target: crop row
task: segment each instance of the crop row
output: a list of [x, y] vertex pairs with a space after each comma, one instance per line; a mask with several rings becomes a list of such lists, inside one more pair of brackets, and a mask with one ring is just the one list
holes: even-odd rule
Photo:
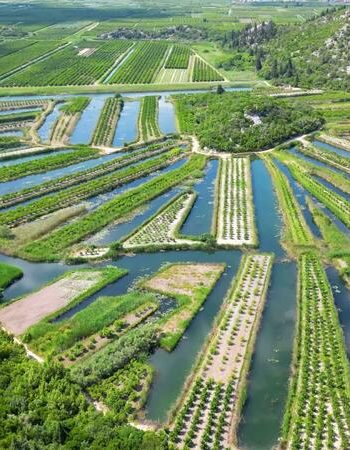
[[193, 71], [192, 80], [194, 82], [204, 82], [219, 81], [223, 81], [223, 77], [214, 69], [210, 66], [204, 61], [201, 58], [197, 57], [195, 59]]
[[139, 229], [123, 242], [123, 247], [128, 249], [138, 247], [143, 248], [157, 246], [168, 246], [181, 244], [182, 242], [191, 243], [191, 241], [185, 241], [176, 237], [176, 232], [178, 228], [184, 220], [184, 216], [194, 201], [194, 194], [190, 192], [186, 192], [177, 197], [164, 208], [151, 220], [142, 225]]
[[161, 136], [161, 133], [158, 122], [158, 96], [145, 96], [142, 100], [140, 115], [139, 120], [139, 129], [140, 135], [139, 137], [140, 141], [146, 142], [153, 139]]
[[74, 148], [71, 152], [63, 154], [56, 154], [43, 159], [33, 160], [18, 164], [5, 167], [0, 167], [0, 182], [4, 182], [16, 179], [33, 174], [42, 173], [59, 168], [78, 163], [79, 162], [98, 157], [98, 152], [97, 150], [85, 147], [78, 148]]
[[221, 159], [220, 164], [220, 181], [219, 188], [217, 192], [218, 198], [218, 227], [217, 238], [218, 244], [229, 245], [252, 245], [256, 242], [255, 231], [254, 214], [252, 196], [250, 173], [250, 161], [248, 157], [240, 158], [230, 157]]
[[[25, 64], [37, 58], [41, 57], [47, 53], [57, 48], [61, 45], [59, 42], [53, 41], [41, 41], [33, 44], [15, 52], [1, 58], [0, 72], [0, 76], [5, 74], [13, 70], [18, 69]], [[7, 82], [4, 79], [3, 83]]]
[[350, 229], [350, 203], [345, 198], [307, 174], [302, 168], [301, 166], [295, 163], [292, 163], [288, 166], [293, 177], [306, 189], [331, 211]]
[[166, 62], [164, 67], [167, 69], [187, 69], [188, 67], [191, 54], [191, 50], [188, 46], [177, 44], [175, 44], [172, 48], [171, 52]]
[[335, 167], [344, 171], [350, 173], [350, 159], [335, 152], [328, 150], [323, 150], [314, 146], [310, 144], [306, 146], [302, 145], [298, 147], [299, 151], [306, 155]]
[[8, 123], [13, 123], [27, 121], [34, 121], [39, 113], [36, 111], [27, 111], [25, 112], [15, 113], [0, 115], [0, 125]]
[[348, 176], [332, 169], [322, 165], [318, 165], [309, 161], [303, 160], [293, 154], [282, 151], [279, 151], [274, 153], [280, 161], [288, 164], [288, 162], [293, 161], [302, 165], [303, 169], [307, 170], [309, 174], [323, 179], [332, 184], [339, 189], [348, 194], [350, 194], [350, 180]]
[[117, 220], [154, 198], [190, 177], [195, 171], [203, 168], [205, 163], [205, 157], [201, 155], [193, 155], [187, 163], [180, 168], [159, 176], [152, 180], [140, 186], [126, 192], [107, 202], [97, 209], [80, 219], [57, 230], [40, 240], [28, 245], [24, 250], [27, 257], [38, 260], [42, 259], [47, 260], [59, 259], [62, 252], [73, 244], [95, 233], [113, 221]]
[[196, 374], [182, 407], [178, 413], [171, 431], [171, 441], [183, 448], [194, 447], [204, 449], [232, 448], [236, 440], [235, 436], [246, 379], [257, 330], [264, 303], [269, 282], [272, 260], [272, 255], [258, 254], [244, 257], [241, 263], [239, 271], [222, 308], [218, 321], [196, 369]]
[[160, 154], [175, 147], [173, 140], [166, 143], [150, 145], [144, 149], [134, 152], [99, 165], [92, 168], [77, 172], [73, 174], [55, 179], [41, 184], [34, 187], [27, 188], [17, 192], [10, 193], [0, 197], [0, 208], [3, 208], [17, 204], [30, 199], [61, 190], [74, 185], [102, 176], [133, 163], [137, 162], [143, 159]]
[[126, 60], [123, 64], [123, 61], [120, 66], [114, 74], [108, 81], [109, 84], [148, 84], [153, 82], [158, 72], [165, 57], [168, 48], [168, 44], [163, 42], [154, 42], [148, 41], [137, 44], [131, 55]]
[[0, 111], [19, 109], [23, 109], [37, 107], [45, 108], [50, 100], [38, 99], [31, 99], [29, 100], [9, 100], [5, 101], [5, 100], [0, 101]]
[[116, 129], [117, 124], [122, 110], [124, 105], [124, 101], [119, 95], [107, 99], [104, 105], [95, 130], [92, 140], [92, 144], [98, 146], [111, 146], [112, 144]]
[[286, 177], [278, 168], [274, 163], [271, 158], [264, 156], [264, 160], [272, 178], [285, 223], [286, 238], [291, 240], [294, 245], [313, 245], [313, 240], [312, 235], [306, 223], [297, 201], [294, 196], [292, 189]]
[[0, 214], [0, 224], [5, 225], [14, 226], [31, 221], [37, 218], [55, 211], [81, 202], [95, 196], [112, 190], [119, 186], [146, 175], [163, 167], [168, 165], [180, 156], [182, 151], [179, 149], [174, 149], [156, 158], [148, 160], [116, 172], [84, 182], [56, 193], [46, 196], [35, 201], [4, 212]]
[[301, 449], [343, 449], [350, 448], [350, 388], [349, 367], [343, 337], [334, 303], [332, 292], [325, 272], [317, 254], [311, 252], [301, 256], [299, 262], [299, 283], [297, 344], [294, 357], [295, 365], [290, 386], [289, 399], [287, 403], [282, 431], [285, 448], [296, 450]]
[[[96, 49], [89, 56], [85, 56], [78, 53], [79, 49], [70, 46], [54, 54], [49, 58], [28, 67], [22, 71], [9, 77], [2, 82], [3, 85], [10, 86], [53, 86], [76, 85], [90, 85], [98, 81], [115, 61], [119, 57], [132, 45], [129, 41], [109, 41], [98, 45]], [[86, 47], [90, 46], [93, 48], [98, 44], [86, 42]]]

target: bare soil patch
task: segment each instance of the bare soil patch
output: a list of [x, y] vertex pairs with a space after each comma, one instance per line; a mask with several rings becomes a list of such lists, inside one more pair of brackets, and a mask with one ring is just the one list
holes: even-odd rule
[[84, 271], [82, 272], [74, 272], [59, 280], [19, 300], [0, 310], [0, 321], [5, 328], [16, 335], [20, 335], [29, 327], [40, 321], [40, 320], [64, 307], [76, 297], [93, 286], [101, 280], [101, 273], [97, 271]]
[[222, 264], [177, 264], [171, 266], [155, 276], [146, 281], [144, 285], [147, 288], [169, 294], [175, 294], [193, 296], [200, 285], [206, 288], [210, 287], [217, 278], [218, 273], [222, 272]]

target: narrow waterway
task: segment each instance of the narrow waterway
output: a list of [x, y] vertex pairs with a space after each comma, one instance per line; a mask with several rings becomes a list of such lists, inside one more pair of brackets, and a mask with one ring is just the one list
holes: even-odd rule
[[138, 136], [138, 120], [140, 108], [140, 101], [134, 100], [136, 101], [125, 101], [123, 109], [119, 120], [117, 124], [115, 133], [113, 141], [113, 147], [122, 147], [127, 144], [136, 141]]
[[37, 132], [39, 136], [42, 143], [47, 143], [49, 142], [52, 130], [55, 123], [58, 119], [60, 114], [60, 108], [62, 107], [62, 103], [57, 103], [54, 107], [52, 111], [50, 112]]
[[200, 235], [204, 233], [211, 233], [212, 220], [215, 197], [215, 181], [217, 176], [219, 163], [218, 159], [209, 160], [205, 169], [204, 177], [194, 184], [193, 189], [198, 195], [192, 208], [180, 231], [182, 234], [193, 235]]
[[328, 150], [332, 152], [336, 153], [340, 156], [348, 158], [350, 158], [350, 153], [348, 150], [338, 147], [336, 147], [332, 145], [318, 140], [314, 140], [313, 143], [315, 146], [323, 150]]
[[76, 126], [71, 136], [70, 141], [71, 144], [88, 144], [90, 143], [100, 115], [106, 99], [109, 95], [94, 95], [96, 96], [91, 96], [91, 100], [89, 104], [85, 109], [82, 114], [79, 121]]

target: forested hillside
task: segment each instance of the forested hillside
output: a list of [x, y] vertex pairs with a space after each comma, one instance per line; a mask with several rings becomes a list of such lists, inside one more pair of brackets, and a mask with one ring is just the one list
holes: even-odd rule
[[350, 89], [350, 10], [345, 8], [327, 10], [320, 15], [303, 23], [279, 27], [272, 22], [248, 25], [241, 32], [232, 32], [231, 35], [225, 37], [224, 45], [236, 50], [239, 49], [244, 52], [248, 52], [256, 57], [256, 69], [261, 76], [276, 83], [305, 87], [328, 87], [334, 89]]

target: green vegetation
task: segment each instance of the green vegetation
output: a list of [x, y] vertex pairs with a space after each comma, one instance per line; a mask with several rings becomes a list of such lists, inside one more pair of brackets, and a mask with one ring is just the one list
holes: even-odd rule
[[194, 64], [193, 74], [192, 81], [195, 82], [205, 82], [218, 81], [222, 81], [224, 80], [222, 76], [214, 69], [210, 66], [203, 60], [197, 56], [195, 59]]
[[340, 89], [349, 90], [350, 84], [350, 79], [347, 73], [347, 67], [350, 55], [349, 48], [345, 44], [349, 39], [349, 25], [350, 15], [348, 10], [344, 9], [336, 10], [334, 9], [300, 25], [292, 25], [288, 27], [281, 27], [275, 37], [266, 43], [261, 44], [256, 52], [260, 61], [258, 67], [261, 75], [278, 83], [285, 83], [309, 88], [322, 87], [328, 87], [332, 89]]
[[87, 359], [74, 366], [71, 371], [73, 379], [82, 386], [85, 387], [98, 383], [102, 380], [109, 377], [119, 369], [123, 367], [134, 359], [144, 356], [151, 352], [158, 345], [158, 330], [153, 324], [147, 324], [129, 332], [118, 339], [112, 342]]
[[135, 412], [142, 407], [145, 402], [153, 376], [153, 368], [145, 362], [135, 360], [116, 372], [110, 377], [88, 388], [90, 395], [105, 405], [116, 415], [119, 420], [124, 422], [129, 419], [133, 419]]
[[[288, 153], [283, 150], [274, 153], [280, 160], [284, 162], [293, 161], [298, 164], [302, 164], [303, 168], [311, 175], [322, 178], [339, 189], [346, 193], [350, 194], [350, 180], [344, 175], [333, 170], [329, 168], [314, 164], [308, 161], [304, 160], [301, 161], [300, 159], [292, 154]], [[298, 149], [300, 148], [298, 143], [297, 148]]]
[[51, 41], [44, 41], [42, 42], [34, 42], [30, 45], [28, 45], [21, 49], [1, 58], [0, 79], [5, 77], [3, 76], [21, 69], [21, 67], [38, 58], [40, 58], [49, 53], [59, 48], [61, 44], [59, 42]]
[[54, 86], [91, 85], [98, 81], [122, 54], [130, 47], [131, 43], [126, 41], [112, 41], [103, 43], [89, 42], [82, 42], [79, 48], [69, 46], [58, 52], [41, 62], [32, 65], [20, 72], [5, 79], [1, 84], [5, 86]]
[[191, 209], [196, 196], [192, 190], [180, 193], [163, 206], [153, 215], [127, 236], [123, 238], [122, 243], [123, 248], [135, 251], [153, 251], [166, 248], [186, 248], [201, 245], [200, 241], [179, 236], [178, 230], [182, 225]]
[[83, 112], [84, 110], [88, 105], [90, 101], [90, 97], [78, 97], [74, 98], [71, 98], [68, 103], [66, 103], [59, 109], [64, 113], [72, 115]]
[[272, 262], [272, 256], [265, 254], [257, 254], [243, 257], [239, 269], [221, 309], [212, 332], [204, 346], [188, 382], [182, 398], [173, 412], [177, 414], [171, 428], [170, 439], [177, 447], [191, 447], [198, 441], [201, 448], [232, 448], [236, 446], [236, 433], [240, 411], [243, 405], [246, 382], [258, 327], [263, 309], [270, 277]]
[[192, 176], [194, 171], [202, 169], [205, 163], [205, 158], [201, 155], [195, 155], [183, 167], [157, 177], [141, 186], [137, 187], [126, 192], [107, 202], [99, 208], [80, 219], [52, 233], [46, 237], [25, 247], [24, 251], [27, 257], [37, 260], [51, 260], [58, 259], [65, 249], [75, 243], [98, 231], [107, 225], [112, 221], [122, 217], [134, 210], [146, 202], [166, 191], [177, 184]]
[[172, 351], [178, 343], [182, 336], [221, 276], [225, 268], [225, 264], [175, 264], [164, 267], [157, 273], [144, 281], [140, 283], [139, 287], [148, 290], [162, 294], [176, 299], [177, 305], [173, 312], [165, 316], [159, 323], [162, 330], [161, 346], [167, 350]]
[[108, 98], [105, 103], [101, 112], [92, 140], [92, 145], [101, 146], [111, 146], [113, 142], [117, 124], [122, 110], [124, 105], [124, 102], [119, 94], [113, 98]]
[[41, 216], [66, 207], [80, 203], [87, 199], [112, 190], [119, 186], [158, 170], [164, 166], [168, 165], [181, 155], [182, 151], [179, 149], [174, 149], [156, 158], [150, 159], [128, 168], [81, 183], [76, 186], [61, 190], [57, 193], [47, 196], [25, 205], [0, 213], [0, 225], [8, 225], [15, 226], [35, 219]]
[[145, 96], [142, 100], [140, 115], [139, 120], [139, 140], [146, 142], [153, 139], [161, 136], [161, 133], [158, 122], [158, 97], [154, 96]]
[[295, 246], [307, 246], [314, 245], [314, 242], [312, 234], [307, 225], [298, 203], [294, 196], [292, 189], [285, 175], [279, 170], [270, 157], [264, 155], [263, 159], [273, 180], [280, 206], [284, 218], [285, 226], [285, 233], [284, 238], [287, 243], [291, 243]]
[[[127, 314], [146, 304], [156, 304], [155, 298], [150, 294], [144, 294], [133, 292], [117, 297], [100, 297], [70, 318], [59, 322], [53, 322], [45, 319], [29, 328], [25, 334], [25, 338], [33, 350], [46, 355], [56, 355], [73, 346], [75, 343], [96, 333], [100, 333], [101, 337], [108, 332], [108, 327], [114, 324], [122, 331], [123, 323], [122, 318]], [[125, 275], [126, 271], [120, 270], [120, 277]], [[113, 337], [112, 326], [110, 332]]]
[[164, 60], [168, 48], [168, 44], [164, 42], [157, 42], [145, 41], [147, 42], [137, 43], [132, 50], [132, 54], [121, 65], [108, 81], [109, 84], [148, 84], [154, 82], [157, 74]]
[[342, 332], [340, 327], [332, 293], [327, 277], [317, 254], [309, 252], [301, 256], [299, 262], [298, 326], [294, 356], [294, 365], [289, 394], [282, 430], [282, 445], [288, 446], [292, 448], [309, 447], [313, 441], [317, 447], [335, 448], [335, 443], [339, 442], [340, 448], [347, 448], [350, 444], [348, 431], [350, 427], [350, 387], [349, 366]]
[[326, 246], [327, 254], [328, 257], [334, 264], [340, 272], [347, 280], [349, 283], [350, 277], [350, 238], [339, 229], [328, 216], [311, 201], [311, 199], [308, 199], [308, 206], [314, 220], [321, 233]]
[[4, 289], [23, 276], [23, 271], [19, 268], [15, 266], [4, 263], [0, 263], [0, 291]]
[[201, 146], [222, 151], [237, 152], [249, 152], [262, 150], [282, 143], [292, 137], [314, 131], [322, 125], [323, 120], [319, 113], [304, 105], [296, 104], [287, 101], [249, 93], [226, 93], [219, 95], [211, 93], [175, 96], [177, 114], [181, 132], [195, 134], [198, 138]]
[[2, 406], [0, 416], [1, 420], [0, 447], [5, 448], [30, 446], [43, 448], [49, 446], [72, 448], [81, 448], [82, 443], [90, 448], [105, 448], [112, 447], [116, 449], [131, 450], [142, 448], [148, 450], [166, 450], [165, 433], [144, 432], [127, 425], [126, 416], [111, 414], [105, 416], [97, 412], [88, 402], [80, 387], [72, 380], [70, 373], [57, 363], [51, 362], [40, 364], [33, 360], [28, 358], [23, 347], [15, 343], [12, 338], [0, 329], [0, 352], [2, 356], [0, 363], [0, 372], [1, 376], [0, 391]]
[[30, 111], [26, 112], [15, 113], [4, 115], [0, 115], [0, 125], [11, 123], [21, 122], [32, 121], [36, 119], [38, 115], [38, 112], [35, 112]]
[[59, 168], [74, 164], [91, 159], [97, 158], [99, 154], [98, 151], [87, 147], [75, 147], [72, 151], [64, 154], [56, 154], [43, 159], [33, 160], [5, 167], [0, 167], [0, 181], [4, 182], [17, 179], [26, 176], [34, 174], [42, 173]]
[[310, 144], [306, 145], [300, 145], [298, 148], [300, 152], [304, 154], [327, 164], [333, 166], [346, 172], [350, 173], [350, 157], [348, 158], [338, 154], [338, 153], [328, 150], [323, 150], [313, 145]]
[[186, 46], [177, 44], [173, 46], [170, 54], [166, 62], [164, 67], [167, 69], [187, 69], [189, 64], [191, 54], [191, 50]]
[[9, 150], [19, 148], [23, 146], [23, 142], [19, 139], [17, 137], [9, 136], [3, 136], [1, 137], [0, 138], [0, 152], [8, 151]]
[[142, 149], [120, 157], [86, 170], [75, 172], [74, 174], [57, 178], [53, 180], [39, 184], [33, 187], [23, 189], [19, 191], [0, 196], [0, 205], [2, 208], [20, 203], [23, 201], [61, 190], [66, 188], [107, 174], [116, 170], [152, 156], [156, 156], [176, 146], [174, 141], [169, 141], [159, 144], [153, 144]]
[[287, 164], [291, 174], [297, 181], [300, 184], [322, 203], [332, 212], [348, 227], [350, 227], [350, 203], [343, 197], [309, 175], [306, 170], [302, 168], [302, 166], [293, 161]]
[[245, 157], [239, 158], [235, 157], [231, 157], [220, 160], [220, 174], [217, 189], [216, 233], [217, 237], [217, 243], [226, 246], [256, 246], [258, 241], [257, 236], [255, 222], [251, 182], [250, 165], [250, 161], [249, 157]]

